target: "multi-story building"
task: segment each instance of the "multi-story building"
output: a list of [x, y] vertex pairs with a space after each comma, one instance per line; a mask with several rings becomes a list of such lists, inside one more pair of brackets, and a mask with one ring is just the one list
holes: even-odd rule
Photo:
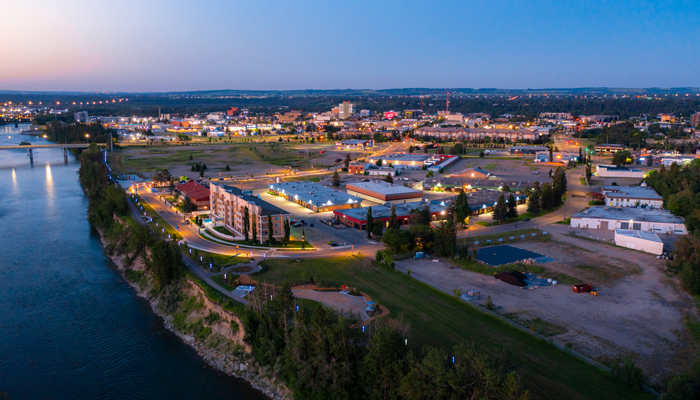
[[609, 206], [633, 207], [638, 206], [654, 208], [662, 208], [663, 204], [663, 198], [652, 188], [643, 184], [643, 186], [602, 186], [601, 190], [605, 199], [605, 203]]
[[338, 109], [338, 118], [341, 119], [346, 119], [350, 118], [354, 116], [354, 105], [348, 101], [344, 101], [343, 103], [339, 104]]
[[75, 122], [80, 123], [85, 123], [89, 122], [88, 112], [86, 111], [82, 111], [74, 113], [74, 116]]
[[[225, 226], [241, 236], [246, 229], [251, 238], [254, 224], [256, 228], [257, 238], [260, 242], [266, 241], [268, 237], [268, 220], [272, 219], [273, 239], [281, 241], [284, 237], [284, 221], [291, 219], [291, 214], [255, 196], [249, 191], [245, 191], [233, 186], [216, 184], [212, 183], [210, 187], [210, 200], [212, 215], [217, 218], [223, 218]], [[246, 227], [244, 223], [245, 209], [248, 209], [249, 223]]]
[[436, 127], [424, 127], [415, 130], [416, 135], [435, 137], [443, 139], [458, 139], [479, 140], [488, 137], [493, 141], [502, 139], [504, 140], [519, 141], [534, 140], [538, 138], [540, 134], [528, 129], [493, 129], [471, 128], [462, 128], [448, 127], [444, 128]]
[[700, 126], [700, 112], [698, 112], [691, 115], [691, 125], [692, 127], [696, 127]]

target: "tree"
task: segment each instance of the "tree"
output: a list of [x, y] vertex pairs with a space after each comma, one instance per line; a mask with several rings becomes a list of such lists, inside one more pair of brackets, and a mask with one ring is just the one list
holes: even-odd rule
[[541, 208], [544, 210], [551, 210], [554, 206], [555, 202], [554, 198], [556, 195], [553, 190], [549, 183], [545, 183], [542, 187], [540, 198]]
[[646, 165], [650, 167], [653, 166], [653, 157], [651, 154], [647, 157], [646, 161]]
[[391, 210], [391, 215], [388, 223], [388, 227], [391, 228], [399, 229], [401, 225], [397, 218], [395, 205], [392, 205]]
[[408, 250], [412, 242], [412, 235], [409, 231], [396, 228], [388, 227], [385, 232], [382, 236], [382, 240], [387, 246], [394, 254], [398, 254], [404, 250]]
[[434, 232], [430, 225], [418, 224], [410, 227], [409, 230], [413, 236], [416, 244], [417, 245], [424, 250], [432, 248], [434, 237]]
[[156, 186], [165, 186], [163, 185], [168, 184], [171, 182], [172, 178], [171, 174], [168, 169], [163, 169], [162, 171], [158, 172], [156, 172], [153, 176], [153, 181], [160, 184]]
[[457, 220], [460, 224], [466, 224], [467, 220], [471, 213], [471, 209], [470, 209], [468, 201], [468, 197], [464, 191], [461, 191], [455, 200], [455, 209]]
[[346, 154], [346, 156], [344, 160], [344, 167], [346, 171], [349, 170], [349, 165], [351, 161], [351, 157], [350, 154]]
[[483, 150], [481, 152], [480, 150], [479, 156], [480, 158], [484, 158], [485, 154]]
[[256, 215], [254, 214], [252, 215], [251, 216], [251, 223], [252, 239], [253, 243], [257, 242], [257, 230]]
[[507, 219], [508, 209], [505, 202], [505, 197], [503, 193], [501, 193], [497, 200], [497, 202], [493, 209], [492, 216], [493, 219], [500, 222]]
[[243, 228], [245, 241], [248, 242], [249, 240], [249, 229], [248, 229], [250, 225], [250, 216], [249, 211], [247, 207], [244, 208], [243, 224], [244, 230]]
[[693, 295], [700, 295], [700, 237], [695, 235], [681, 237], [676, 243], [675, 255], [673, 263], [674, 268], [680, 275], [683, 286], [687, 291]]
[[455, 232], [454, 225], [451, 218], [448, 215], [448, 218], [440, 223], [437, 229], [435, 229], [435, 234], [433, 248], [437, 256], [453, 258], [456, 243], [455, 242]]
[[632, 162], [632, 158], [631, 154], [629, 150], [620, 150], [622, 151], [617, 151], [613, 156], [612, 163], [617, 166], [619, 167], [624, 165], [629, 164]]
[[[549, 161], [550, 163], [553, 162], [553, 148], [552, 146], [548, 146], [549, 148]], [[550, 178], [551, 176], [551, 169], [550, 171]]]
[[541, 190], [540, 186], [538, 182], [533, 182], [533, 188], [530, 193], [528, 197], [528, 206], [527, 210], [531, 215], [535, 216], [539, 214], [541, 210]]
[[274, 237], [273, 234], [274, 232], [273, 227], [272, 216], [268, 214], [267, 220], [268, 240], [268, 245], [272, 245], [274, 241]]
[[383, 165], [383, 161], [382, 159], [378, 159], [375, 164], [377, 167], [381, 167]]
[[290, 225], [289, 220], [285, 219], [284, 222], [283, 229], [284, 227], [284, 237], [283, 242], [285, 246], [289, 244], [290, 240]]
[[517, 205], [516, 201], [515, 196], [511, 193], [508, 200], [507, 209], [507, 218], [510, 219], [514, 219], [518, 217]]
[[390, 183], [394, 183], [394, 180], [392, 175], [390, 174], [392, 173], [385, 174], [384, 181]]
[[335, 187], [340, 187], [341, 183], [341, 179], [337, 171], [336, 170], [332, 176], [332, 186]]
[[372, 235], [372, 228], [374, 224], [373, 219], [372, 211], [370, 206], [368, 209], [366, 219], [366, 225], [367, 235], [368, 239], [371, 239]]
[[229, 165], [227, 164], [225, 168], [225, 171], [231, 171], [231, 169]]

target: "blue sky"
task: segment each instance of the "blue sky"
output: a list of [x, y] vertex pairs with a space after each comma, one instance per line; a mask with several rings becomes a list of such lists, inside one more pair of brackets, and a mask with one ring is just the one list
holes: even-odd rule
[[214, 0], [186, 1], [22, 0], [4, 5], [0, 36], [13, 39], [0, 41], [0, 90], [165, 91], [222, 89], [321, 89], [422, 87], [541, 88], [602, 86], [617, 87], [665, 87], [700, 86], [700, 7], [697, 1], [427, 1], [340, 1]]

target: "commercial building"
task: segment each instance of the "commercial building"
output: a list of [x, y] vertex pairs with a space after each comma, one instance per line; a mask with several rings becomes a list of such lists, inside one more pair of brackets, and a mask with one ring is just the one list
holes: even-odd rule
[[527, 129], [500, 129], [492, 128], [488, 129], [482, 128], [441, 127], [440, 127], [423, 127], [415, 130], [416, 135], [433, 137], [450, 140], [460, 139], [477, 140], [485, 140], [487, 136], [492, 141], [505, 140], [509, 140], [513, 142], [519, 141], [534, 140], [540, 136], [537, 132]]
[[602, 186], [601, 190], [605, 199], [605, 203], [609, 206], [631, 207], [642, 206], [640, 207], [662, 208], [663, 204], [663, 198], [654, 189], [643, 184], [642, 186]]
[[434, 155], [415, 153], [410, 154], [408, 153], [396, 153], [385, 156], [378, 157], [376, 156], [369, 158], [370, 163], [374, 164], [381, 159], [384, 164], [390, 164], [395, 167], [410, 168], [421, 168], [425, 162], [431, 159]]
[[646, 172], [642, 169], [629, 167], [618, 167], [614, 165], [609, 165], [597, 164], [596, 169], [595, 175], [599, 177], [620, 178], [643, 178], [646, 176]]
[[386, 182], [377, 181], [364, 182], [348, 183], [346, 187], [348, 194], [379, 203], [402, 203], [422, 201], [422, 192], [418, 190], [406, 187], [402, 185], [397, 185]]
[[435, 172], [440, 172], [449, 166], [453, 164], [459, 160], [459, 156], [449, 155], [436, 155], [426, 162], [425, 161], [425, 165], [428, 165], [428, 170]]
[[593, 206], [571, 217], [570, 226], [576, 228], [599, 229], [603, 230], [628, 229], [642, 231], [648, 231], [673, 234], [686, 234], [687, 232], [683, 217], [676, 216], [665, 210], [652, 210], [640, 208], [597, 206]]
[[550, 148], [546, 147], [526, 146], [513, 146], [509, 148], [510, 155], [516, 155], [535, 154], [539, 152], [548, 152]]
[[448, 176], [451, 178], [455, 177], [458, 178], [486, 179], [490, 176], [490, 173], [478, 167], [471, 168], [467, 168], [457, 173], [452, 173]]
[[[567, 163], [572, 160], [574, 161], [578, 161], [578, 154], [574, 153], [562, 152], [552, 152], [552, 162]], [[535, 158], [535, 162], [550, 162], [550, 156], [549, 151], [545, 151], [536, 153]]]
[[350, 150], [351, 149], [357, 149], [361, 150], [367, 147], [372, 147], [374, 143], [372, 140], [347, 139], [349, 140], [344, 140], [340, 142], [336, 142], [336, 146], [339, 150], [346, 149]]
[[662, 254], [664, 249], [664, 245], [656, 232], [640, 231], [620, 229], [615, 230], [614, 240], [616, 245], [629, 248], [634, 249], [653, 254], [658, 255]]
[[348, 165], [348, 170], [349, 174], [364, 174], [365, 170], [369, 168], [370, 164], [368, 163], [352, 163]]
[[367, 169], [368, 176], [384, 176], [389, 175], [394, 176], [398, 175], [399, 171], [398, 169], [387, 167], [376, 167]]
[[269, 184], [268, 187], [271, 194], [279, 196], [286, 200], [302, 206], [316, 212], [322, 212], [361, 207], [362, 198], [329, 188], [322, 185], [307, 181], [301, 181], [299, 182], [286, 182]]
[[210, 206], [210, 189], [193, 181], [188, 181], [188, 182], [177, 185], [174, 188], [183, 196], [188, 196], [193, 205], [194, 204], [197, 210], [208, 210]]
[[666, 166], [670, 166], [675, 163], [676, 164], [681, 165], [692, 162], [693, 160], [697, 158], [698, 157], [692, 156], [673, 156], [669, 157], [662, 157], [661, 160], [661, 164]]
[[[284, 221], [291, 219], [291, 214], [255, 196], [251, 192], [232, 186], [211, 183], [210, 187], [211, 197], [211, 210], [214, 218], [222, 218], [226, 227], [240, 235], [244, 235], [244, 231], [248, 231], [249, 237], [252, 237], [253, 226], [255, 226], [257, 237], [261, 242], [268, 239], [268, 219], [272, 220], [273, 236], [274, 240], [282, 240], [284, 236]], [[246, 208], [248, 210], [249, 222], [247, 227], [244, 222]]]
[[355, 114], [354, 109], [354, 105], [348, 101], [343, 101], [345, 102], [340, 103], [338, 107], [338, 118], [341, 119], [347, 119], [353, 117]]
[[[410, 214], [413, 210], [419, 210], [423, 209], [425, 205], [428, 205], [432, 221], [437, 221], [446, 218], [446, 211], [447, 207], [436, 204], [432, 204], [424, 202], [415, 202], [403, 204], [394, 204], [396, 212], [397, 218], [402, 225], [408, 225]], [[340, 223], [359, 230], [366, 230], [368, 207], [334, 211], [336, 218]], [[371, 207], [373, 221], [381, 221], [387, 224], [391, 216], [391, 206], [383, 205]]]
[[619, 151], [622, 151], [627, 149], [626, 145], [620, 144], [602, 144], [600, 145], [595, 145], [594, 147], [594, 151], [599, 154], [601, 155], [608, 154], [613, 154]]
[[700, 112], [698, 112], [691, 115], [691, 126], [694, 127], [700, 127]]
[[[505, 194], [506, 204], [509, 200], [510, 193], [504, 193], [500, 191], [487, 189], [485, 190], [476, 190], [471, 192], [467, 192], [466, 194], [471, 213], [470, 215], [478, 215], [492, 212], [501, 194]], [[433, 200], [432, 199], [431, 204], [435, 204], [445, 206], [452, 204], [455, 200], [456, 196], [448, 198]], [[527, 199], [527, 195], [518, 193], [513, 193], [517, 205], [525, 204]]]

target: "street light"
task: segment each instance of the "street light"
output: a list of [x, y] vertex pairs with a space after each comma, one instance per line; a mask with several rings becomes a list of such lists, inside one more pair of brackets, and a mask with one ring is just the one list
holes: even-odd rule
[[86, 139], [86, 143], [90, 144], [89, 143], [89, 134], [85, 134]]

